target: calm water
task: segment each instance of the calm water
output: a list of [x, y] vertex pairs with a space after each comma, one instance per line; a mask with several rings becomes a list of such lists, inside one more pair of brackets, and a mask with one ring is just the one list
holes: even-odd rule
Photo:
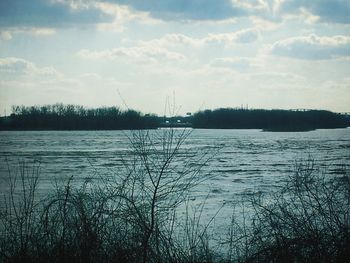
[[[253, 191], [267, 191], [283, 182], [288, 174], [292, 173], [296, 159], [307, 159], [310, 155], [319, 167], [328, 166], [330, 174], [338, 174], [342, 166], [350, 164], [350, 129], [335, 129], [333, 130], [320, 130], [308, 132], [275, 133], [256, 130], [194, 130], [184, 145], [184, 149], [193, 156], [208, 149], [220, 149], [203, 171], [203, 176], [216, 175], [201, 185], [193, 194], [193, 199], [202, 202], [209, 192], [207, 209], [208, 214], [220, 204], [234, 199], [236, 195]], [[7, 131], [0, 133], [0, 175], [1, 189], [4, 190], [8, 173], [8, 167], [15, 167], [19, 160], [36, 161], [41, 162], [41, 179], [40, 192], [48, 191], [55, 180], [66, 179], [73, 175], [78, 181], [104, 174], [112, 174], [122, 166], [122, 157], [128, 156], [129, 147], [128, 132], [118, 131]]]

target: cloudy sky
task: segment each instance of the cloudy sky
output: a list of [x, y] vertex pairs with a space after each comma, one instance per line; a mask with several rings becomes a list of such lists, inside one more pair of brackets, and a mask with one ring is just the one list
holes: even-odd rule
[[58, 102], [79, 104], [91, 107], [116, 105], [124, 109], [128, 107], [147, 112], [164, 114], [166, 104], [174, 104], [180, 114], [208, 108], [248, 106], [252, 108], [318, 108], [341, 112], [350, 112], [350, 0], [118, 0], [0, 0], [0, 114], [9, 113], [12, 105], [50, 104]]

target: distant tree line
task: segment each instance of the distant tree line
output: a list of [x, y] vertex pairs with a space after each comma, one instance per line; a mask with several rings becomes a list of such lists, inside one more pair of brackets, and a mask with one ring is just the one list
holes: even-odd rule
[[134, 110], [126, 110], [124, 111], [116, 107], [101, 107], [92, 109], [77, 105], [53, 104], [55, 105], [33, 106], [12, 106], [12, 114], [8, 117], [0, 119], [0, 129], [13, 130], [107, 130], [130, 129], [148, 129], [157, 128], [159, 125], [157, 116], [153, 115], [145, 115]]
[[12, 114], [8, 117], [0, 117], [0, 130], [108, 130], [131, 129], [153, 129], [161, 127], [186, 127], [216, 129], [262, 129], [268, 131], [304, 131], [318, 129], [342, 128], [350, 126], [350, 116], [323, 110], [280, 110], [242, 109], [224, 108], [200, 111], [190, 116], [186, 116], [160, 117], [153, 114], [143, 114], [134, 110], [122, 110], [116, 107], [101, 107], [92, 109], [77, 105], [53, 104], [55, 105], [33, 106], [12, 106]]
[[262, 129], [268, 131], [304, 131], [317, 129], [342, 128], [350, 126], [350, 120], [348, 116], [323, 110], [273, 110], [251, 109], [253, 110], [243, 109], [221, 108], [214, 110], [206, 110], [198, 112], [193, 115], [192, 122], [193, 128], [204, 128], [227, 129]]

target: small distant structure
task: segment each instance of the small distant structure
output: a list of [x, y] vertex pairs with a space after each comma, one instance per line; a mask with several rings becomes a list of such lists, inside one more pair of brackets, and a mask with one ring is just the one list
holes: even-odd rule
[[191, 116], [193, 114], [191, 112], [187, 112], [186, 115], [187, 116]]
[[164, 120], [160, 125], [160, 127], [167, 128], [188, 128], [192, 127], [192, 125], [188, 120], [188, 116], [190, 116], [191, 115], [187, 115], [187, 117], [180, 116], [168, 117], [163, 117], [165, 118]]

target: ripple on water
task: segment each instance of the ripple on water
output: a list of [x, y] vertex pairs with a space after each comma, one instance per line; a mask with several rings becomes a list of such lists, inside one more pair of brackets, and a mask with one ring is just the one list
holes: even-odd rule
[[[208, 162], [201, 169], [200, 175], [208, 180], [198, 185], [190, 198], [195, 204], [202, 204], [205, 200], [209, 199], [211, 207], [220, 207], [224, 199], [228, 205], [236, 199], [238, 195], [253, 195], [259, 192], [267, 192], [283, 184], [288, 175], [294, 172], [295, 161], [301, 159], [307, 159], [310, 155], [321, 165], [329, 169], [330, 174], [336, 176], [342, 174], [342, 167], [336, 164], [349, 164], [350, 134], [349, 129], [340, 129], [336, 130], [324, 130], [305, 133], [263, 133], [257, 130], [253, 131], [227, 130], [195, 130], [188, 140], [180, 154], [177, 165], [181, 168], [181, 164], [184, 160], [190, 167], [196, 169], [201, 163], [198, 158], [202, 152], [215, 151]], [[42, 179], [40, 191], [52, 189], [52, 185], [55, 180], [67, 180], [72, 174], [80, 182], [87, 180], [97, 180], [101, 177], [114, 179], [117, 174], [123, 173], [123, 161], [130, 162], [134, 159], [130, 154], [125, 133], [114, 131], [79, 131], [65, 132], [50, 131], [46, 132], [0, 132], [0, 177], [5, 180], [8, 176], [7, 167], [18, 165], [18, 160], [23, 159], [29, 161], [35, 158], [41, 161]], [[216, 148], [222, 148], [216, 152]], [[209, 215], [212, 210], [208, 209]]]

